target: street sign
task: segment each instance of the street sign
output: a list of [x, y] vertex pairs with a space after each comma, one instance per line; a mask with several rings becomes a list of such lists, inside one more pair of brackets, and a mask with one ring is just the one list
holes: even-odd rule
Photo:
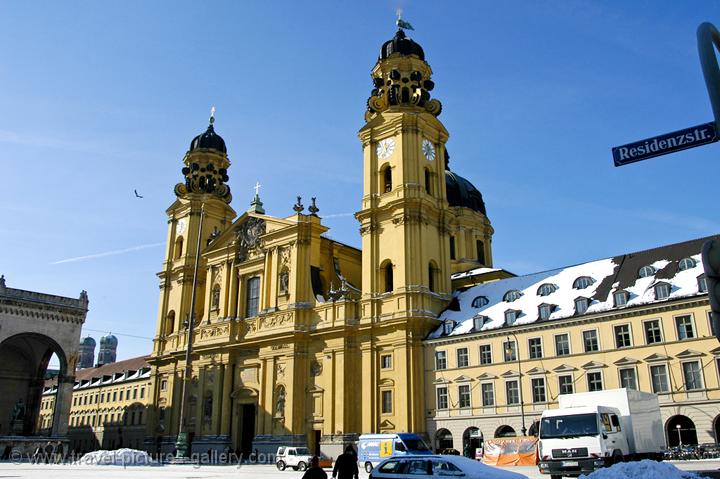
[[719, 141], [715, 121], [703, 124], [620, 146], [612, 148], [614, 163], [616, 167], [683, 150]]

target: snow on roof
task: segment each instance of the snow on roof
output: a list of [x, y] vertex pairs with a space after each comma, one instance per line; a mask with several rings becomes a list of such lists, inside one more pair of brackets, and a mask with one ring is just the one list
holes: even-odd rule
[[[672, 245], [528, 275], [503, 279], [494, 282], [477, 285], [462, 291], [454, 292], [457, 307], [445, 309], [438, 318], [444, 323], [451, 320], [452, 331], [446, 332], [443, 323], [429, 335], [428, 339], [497, 329], [507, 326], [529, 324], [539, 321], [540, 305], [548, 305], [550, 312], [547, 321], [665, 301], [705, 294], [699, 291], [698, 278], [704, 274], [700, 252], [701, 247], [706, 238], [702, 238]], [[670, 284], [669, 297], [656, 299], [656, 287], [660, 283]], [[577, 314], [575, 300], [579, 298], [587, 298], [587, 312]], [[627, 304], [615, 307], [615, 292], [626, 291]], [[637, 277], [642, 266], [653, 266], [654, 274], [641, 278]], [[591, 277], [591, 283], [581, 290], [573, 286], [584, 286], [574, 283], [581, 277]], [[681, 271], [679, 267], [680, 261], [686, 258], [692, 259], [693, 266]], [[511, 301], [505, 301], [505, 294], [516, 290], [520, 297]], [[509, 310], [516, 312], [508, 325], [505, 313]], [[540, 287], [547, 284], [551, 287], [545, 288], [546, 295], [540, 295]], [[475, 318], [482, 318], [482, 326], [476, 329]]]
[[499, 271], [502, 269], [498, 268], [479, 267], [466, 271], [455, 273], [451, 275], [451, 279], [454, 280], [467, 277]]

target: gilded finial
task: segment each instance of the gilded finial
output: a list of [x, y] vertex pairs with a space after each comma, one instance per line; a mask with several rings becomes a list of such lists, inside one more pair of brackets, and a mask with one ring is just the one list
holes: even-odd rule
[[215, 117], [216, 107], [214, 106], [212, 106], [210, 112], [209, 124], [212, 126], [213, 125], [215, 121]]
[[301, 202], [301, 197], [299, 196], [297, 196], [297, 203], [293, 206], [293, 210], [297, 213], [300, 214], [304, 209], [304, 207]]
[[319, 209], [316, 205], [316, 197], [312, 197], [311, 200], [311, 204], [309, 208], [308, 209], [311, 214], [311, 215], [316, 216]]

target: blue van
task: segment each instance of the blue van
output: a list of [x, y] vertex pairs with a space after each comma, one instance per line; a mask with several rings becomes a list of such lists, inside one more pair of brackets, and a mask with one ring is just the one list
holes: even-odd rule
[[359, 437], [358, 446], [358, 461], [365, 471], [370, 473], [374, 467], [382, 461], [392, 456], [405, 455], [429, 455], [433, 453], [425, 442], [419, 435], [412, 433], [392, 433], [390, 434], [364, 434]]

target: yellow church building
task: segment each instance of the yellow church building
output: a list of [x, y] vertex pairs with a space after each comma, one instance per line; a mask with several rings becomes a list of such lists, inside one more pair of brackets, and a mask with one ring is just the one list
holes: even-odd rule
[[[400, 30], [382, 46], [372, 73], [373, 84], [359, 138], [363, 147], [363, 194], [356, 217], [360, 224], [362, 251], [327, 238], [314, 198], [306, 208], [299, 197], [290, 217], [267, 216], [257, 193], [248, 210], [238, 215], [232, 207], [228, 178], [231, 168], [225, 141], [215, 132], [213, 117], [207, 130], [193, 140], [183, 160], [182, 181], [175, 186], [176, 201], [168, 208], [167, 248], [160, 278], [160, 305], [153, 350], [148, 360], [152, 368], [152, 411], [148, 428], [148, 443], [161, 444], [164, 451], [173, 450], [182, 420], [196, 453], [211, 449], [274, 452], [278, 445], [299, 444], [334, 455], [361, 433], [426, 430], [425, 370], [423, 340], [438, 325], [438, 316], [452, 298], [451, 273], [492, 265], [492, 228], [480, 193], [471, 183], [448, 169], [447, 132], [438, 118], [442, 104], [432, 97], [432, 71], [420, 46]], [[192, 370], [181, 414], [188, 331], [192, 323]]]

